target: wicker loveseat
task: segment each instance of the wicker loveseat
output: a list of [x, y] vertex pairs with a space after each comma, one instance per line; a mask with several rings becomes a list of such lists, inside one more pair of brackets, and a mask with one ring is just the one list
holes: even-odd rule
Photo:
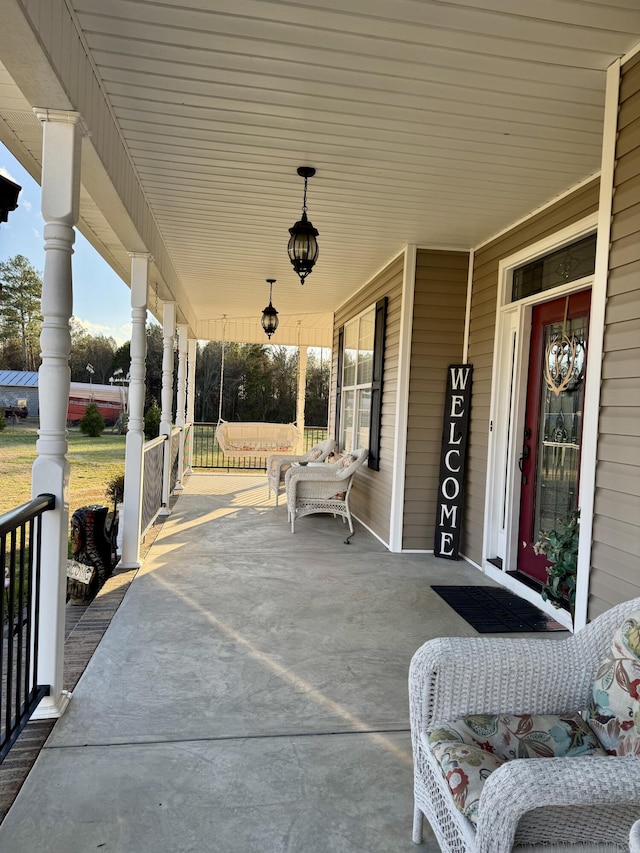
[[307, 462], [311, 461], [322, 462], [336, 449], [336, 442], [332, 439], [327, 439], [311, 447], [306, 453], [301, 455], [274, 453], [268, 456], [266, 463], [269, 494], [273, 491], [275, 495], [275, 505], [278, 506], [278, 500], [280, 489], [284, 484], [285, 473], [293, 463]]
[[[441, 638], [427, 642], [413, 655], [409, 679], [411, 728], [414, 760], [414, 842], [421, 842], [423, 815], [427, 817], [444, 853], [506, 853], [510, 851], [627, 851], [632, 823], [640, 818], [640, 612], [640, 597], [612, 608], [567, 639]], [[512, 722], [514, 759], [502, 761], [489, 753], [484, 757], [498, 766], [485, 771], [472, 820], [462, 812], [472, 773], [465, 774], [451, 757], [471, 757], [477, 771], [483, 750], [493, 750], [484, 730], [495, 731], [506, 720]], [[569, 757], [522, 757], [521, 739], [533, 746], [533, 755], [556, 755], [545, 743], [546, 736], [530, 715], [556, 715], [572, 718], [571, 712], [587, 712], [588, 736], [575, 723], [565, 744]], [[622, 722], [609, 713], [609, 689], [627, 696]], [[469, 748], [461, 733], [461, 719], [484, 732]], [[608, 738], [615, 736], [620, 749], [614, 756]], [[598, 733], [596, 752], [586, 741]], [[445, 737], [460, 738], [453, 746], [441, 743]], [[561, 727], [551, 728], [556, 740], [562, 740]], [[620, 648], [628, 640], [633, 650]]]
[[316, 513], [330, 513], [340, 516], [348, 522], [351, 535], [354, 531], [350, 510], [349, 499], [354, 477], [357, 471], [367, 459], [369, 453], [365, 448], [344, 455], [334, 464], [324, 464], [313, 467], [292, 466], [285, 474], [285, 485], [291, 532], [295, 533], [295, 522], [297, 518]]

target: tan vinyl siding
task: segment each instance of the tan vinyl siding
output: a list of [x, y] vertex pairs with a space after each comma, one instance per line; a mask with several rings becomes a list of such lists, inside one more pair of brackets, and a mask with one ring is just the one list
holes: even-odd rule
[[469, 256], [466, 252], [418, 250], [417, 254], [411, 350], [411, 373], [409, 387], [407, 447], [404, 506], [404, 518], [402, 548], [408, 550], [432, 550], [436, 511], [444, 400], [448, 364], [461, 363], [462, 357]]
[[336, 312], [334, 322], [334, 335], [329, 434], [334, 436], [336, 382], [338, 343], [338, 330], [348, 321], [374, 305], [377, 301], [387, 295], [388, 299], [382, 398], [382, 416], [380, 462], [380, 471], [365, 470], [357, 476], [351, 495], [351, 506], [353, 513], [385, 543], [389, 544], [394, 443], [396, 416], [397, 387], [404, 264], [404, 254], [393, 261], [370, 282]]
[[474, 367], [471, 421], [468, 454], [461, 550], [469, 559], [480, 565], [482, 558], [489, 421], [496, 307], [498, 288], [498, 267], [501, 260], [593, 213], [598, 211], [599, 181], [595, 179], [475, 252], [468, 360]]
[[611, 239], [605, 324], [592, 554], [588, 614], [590, 619], [619, 602], [640, 595], [640, 55], [622, 68]]

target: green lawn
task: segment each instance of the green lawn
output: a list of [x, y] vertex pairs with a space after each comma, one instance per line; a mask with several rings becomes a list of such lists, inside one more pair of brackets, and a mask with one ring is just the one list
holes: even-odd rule
[[[124, 471], [125, 436], [105, 432], [100, 438], [87, 438], [76, 428], [69, 430], [70, 494], [70, 516], [78, 507], [96, 503], [109, 505], [109, 500], [105, 496], [106, 483], [115, 475]], [[9, 425], [0, 434], [0, 515], [31, 499], [31, 467], [36, 455], [35, 445], [37, 438], [37, 427], [28, 424]]]

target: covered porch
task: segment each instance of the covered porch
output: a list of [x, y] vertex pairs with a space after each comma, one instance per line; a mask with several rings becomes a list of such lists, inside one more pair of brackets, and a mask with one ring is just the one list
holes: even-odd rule
[[[469, 564], [435, 560], [430, 554], [393, 554], [359, 524], [348, 547], [340, 519], [316, 515], [301, 520], [295, 536], [288, 529], [285, 504], [275, 507], [262, 472], [239, 474], [197, 473], [191, 476], [133, 582], [43, 751], [0, 829], [0, 849], [70, 853], [98, 849], [117, 851], [308, 851], [411, 851], [412, 774], [406, 681], [410, 656], [425, 639], [443, 634], [472, 635], [476, 633], [431, 591], [432, 582], [478, 583], [478, 575]], [[425, 849], [436, 853], [438, 846], [428, 834]]]
[[[431, 636], [471, 631], [434, 598], [429, 584], [456, 576], [459, 583], [500, 583], [540, 606], [545, 569], [527, 564], [540, 536], [578, 509], [575, 610], [562, 611], [563, 625], [578, 628], [618, 602], [638, 596], [640, 413], [640, 11], [633, 3], [550, 0], [543, 13], [526, 2], [435, 0], [337, 4], [330, 2], [155, 2], [84, 0], [0, 0], [0, 138], [40, 183], [45, 255], [39, 437], [31, 493], [53, 497], [43, 523], [39, 682], [49, 690], [36, 712], [42, 718], [64, 717], [0, 832], [2, 849], [204, 850], [413, 850], [407, 834], [411, 805], [405, 671], [414, 648]], [[369, 463], [355, 483], [353, 513], [362, 525], [350, 547], [332, 518], [306, 520], [300, 534], [288, 534], [285, 506], [273, 509], [259, 480], [215, 494], [216, 478], [187, 477], [197, 340], [266, 341], [259, 317], [271, 282], [280, 322], [276, 344], [333, 349], [328, 430], [342, 448], [369, 447]], [[65, 420], [69, 388], [69, 321], [73, 314], [72, 252], [77, 227], [131, 288], [131, 371], [121, 567], [140, 572], [70, 704], [62, 676], [70, 476]], [[461, 436], [450, 432], [449, 471], [467, 473], [460, 508], [440, 504], [439, 474], [447, 371], [456, 365], [474, 370], [466, 465], [455, 463]], [[560, 391], [543, 384], [555, 338], [576, 320], [570, 373], [585, 397], [570, 408], [576, 435], [559, 418], [553, 435], [525, 401]], [[161, 462], [148, 477], [144, 443], [145, 325], [150, 314], [163, 323]], [[319, 262], [302, 288], [286, 255], [291, 224], [307, 209], [299, 168], [317, 170], [309, 188], [309, 214], [319, 231]], [[163, 534], [143, 565], [139, 550], [145, 490], [154, 479], [158, 507], [168, 514]], [[432, 555], [437, 518], [456, 527], [465, 564], [439, 564]], [[547, 524], [532, 486], [568, 468], [564, 504], [551, 502]], [[530, 436], [560, 459], [571, 444], [575, 461], [546, 469]], [[574, 255], [585, 239], [591, 247], [585, 270]], [[173, 514], [168, 513], [171, 490], [186, 485]], [[514, 287], [519, 273], [533, 277], [531, 291]], [[590, 306], [573, 310], [569, 302], [587, 292]], [[574, 356], [589, 341], [582, 370]]]

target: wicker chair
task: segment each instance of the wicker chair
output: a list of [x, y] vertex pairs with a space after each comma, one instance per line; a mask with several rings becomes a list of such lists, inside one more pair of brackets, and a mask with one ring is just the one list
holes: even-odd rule
[[293, 463], [303, 461], [314, 461], [323, 462], [330, 453], [334, 452], [337, 446], [333, 439], [327, 439], [311, 447], [305, 454], [299, 455], [274, 453], [268, 456], [266, 464], [269, 494], [273, 491], [275, 495], [275, 505], [278, 506], [279, 491], [284, 484], [284, 477], [286, 472]]
[[413, 655], [409, 678], [411, 727], [414, 762], [414, 843], [422, 841], [423, 815], [427, 817], [444, 853], [505, 853], [512, 850], [550, 850], [549, 845], [577, 851], [628, 851], [631, 825], [640, 818], [640, 756], [610, 756], [522, 758], [507, 761], [490, 774], [482, 787], [477, 814], [477, 828], [455, 806], [451, 792], [428, 745], [429, 732], [451, 721], [473, 714], [558, 714], [587, 709], [592, 683], [615, 633], [626, 616], [640, 608], [639, 598], [612, 608], [567, 639], [439, 638], [426, 643]]
[[292, 467], [285, 473], [285, 485], [291, 531], [295, 533], [295, 522], [297, 518], [316, 513], [331, 513], [342, 518], [348, 522], [350, 533], [354, 532], [349, 503], [349, 499], [355, 473], [366, 461], [369, 452], [365, 449], [360, 449], [344, 456], [338, 462], [314, 467]]

